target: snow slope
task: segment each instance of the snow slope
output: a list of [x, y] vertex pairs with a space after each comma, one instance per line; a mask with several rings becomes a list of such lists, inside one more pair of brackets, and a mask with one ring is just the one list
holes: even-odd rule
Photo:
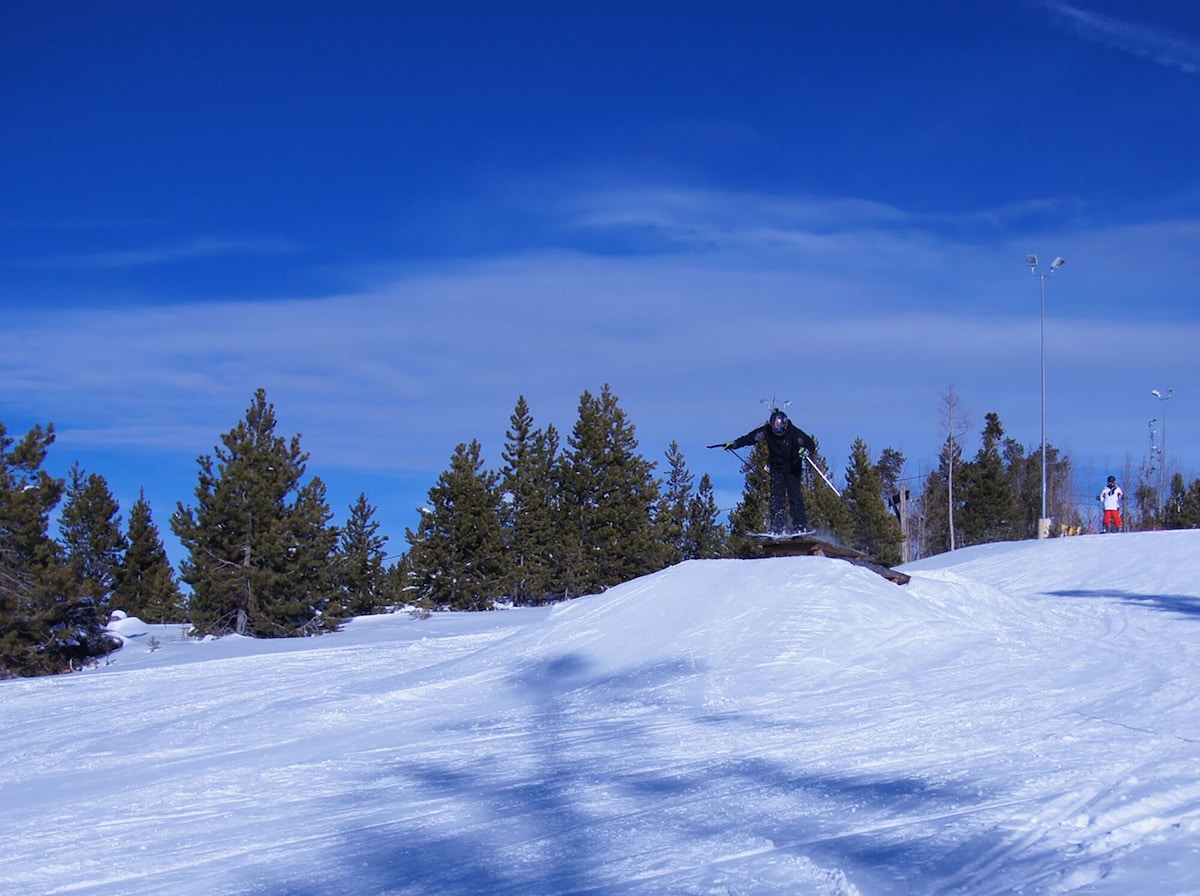
[[0, 891], [19, 894], [558, 894], [828, 894], [991, 893], [1200, 894], [1200, 531], [1076, 537], [972, 548], [906, 566], [914, 579], [902, 588], [850, 564], [819, 558], [691, 562], [555, 608], [356, 619], [340, 633], [298, 641], [182, 640], [179, 628], [119, 622], [126, 645], [107, 666], [66, 677], [0, 682]]

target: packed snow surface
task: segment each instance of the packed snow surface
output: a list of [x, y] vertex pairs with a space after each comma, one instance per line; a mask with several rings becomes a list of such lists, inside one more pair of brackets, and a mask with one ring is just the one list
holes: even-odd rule
[[0, 892], [16, 894], [263, 894], [837, 894], [1200, 894], [1200, 531], [1091, 536], [970, 548], [908, 565], [912, 581], [902, 587], [846, 562], [812, 557], [692, 562], [553, 608], [354, 619], [339, 633], [306, 640], [183, 639], [180, 627], [116, 622], [125, 645], [107, 664], [82, 673], [0, 684]]

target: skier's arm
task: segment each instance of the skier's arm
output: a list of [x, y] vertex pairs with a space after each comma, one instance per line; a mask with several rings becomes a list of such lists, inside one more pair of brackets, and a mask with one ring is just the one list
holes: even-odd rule
[[798, 435], [800, 445], [803, 451], [811, 455], [816, 453], [816, 446], [814, 438], [798, 427], [795, 427]]
[[728, 450], [747, 447], [753, 444], [762, 438], [762, 428], [759, 427], [733, 441], [724, 443], [723, 447]]

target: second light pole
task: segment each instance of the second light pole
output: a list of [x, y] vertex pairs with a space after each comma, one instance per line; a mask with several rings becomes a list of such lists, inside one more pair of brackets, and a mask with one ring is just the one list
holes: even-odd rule
[[1066, 263], [1063, 257], [1056, 257], [1051, 264], [1048, 272], [1038, 271], [1038, 257], [1034, 255], [1027, 255], [1026, 262], [1034, 276], [1039, 277], [1041, 288], [1041, 470], [1041, 517], [1038, 522], [1037, 538], [1042, 539], [1049, 536], [1050, 521], [1047, 514], [1047, 449], [1046, 426], [1046, 372], [1045, 329], [1045, 281]]
[[1167, 408], [1165, 402], [1169, 400], [1173, 393], [1173, 388], [1168, 388], [1165, 394], [1157, 389], [1151, 390], [1151, 394], [1160, 401], [1162, 413], [1162, 437], [1161, 442], [1158, 492], [1158, 509], [1160, 518], [1158, 522], [1162, 524], [1161, 514], [1165, 501], [1164, 497], [1170, 486], [1167, 469], [1166, 443], [1167, 433]]

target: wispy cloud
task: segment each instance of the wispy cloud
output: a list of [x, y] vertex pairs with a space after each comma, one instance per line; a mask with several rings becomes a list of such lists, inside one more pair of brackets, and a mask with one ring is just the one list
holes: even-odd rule
[[587, 190], [576, 195], [575, 219], [578, 226], [593, 228], [646, 228], [680, 243], [743, 241], [747, 234], [818, 232], [829, 233], [866, 227], [893, 227], [911, 222], [908, 213], [882, 203], [853, 199], [794, 199], [757, 194], [707, 190], [660, 189]]
[[296, 251], [294, 246], [284, 241], [269, 239], [235, 239], [208, 237], [198, 237], [172, 243], [140, 248], [83, 254], [52, 260], [52, 264], [103, 270], [137, 268], [170, 264], [183, 261], [238, 255], [284, 254]]
[[[1000, 251], [938, 241], [928, 234], [845, 228], [820, 249], [793, 246], [790, 265], [783, 234], [772, 264], [762, 264], [762, 253], [607, 257], [564, 252], [482, 260], [382, 280], [362, 291], [316, 299], [81, 310], [31, 315], [0, 339], [0, 375], [23, 406], [37, 408], [94, 443], [172, 446], [186, 454], [206, 450], [262, 385], [321, 460], [356, 469], [437, 468], [455, 442], [481, 435], [494, 450], [516, 397], [525, 393], [540, 420], [568, 428], [580, 392], [611, 382], [653, 446], [677, 439], [690, 451], [744, 425], [762, 391], [802, 401], [828, 441], [841, 446], [858, 436], [917, 452], [937, 443], [932, 406], [951, 380], [984, 409], [998, 411], [1026, 441], [1017, 424], [1037, 392], [1038, 292], [1022, 261], [1029, 250], [1061, 252], [1072, 261], [1049, 293], [1049, 337], [1056, 395], [1071, 394], [1076, 429], [1093, 418], [1109, 422], [1104, 403], [1134, 401], [1171, 371], [1171, 383], [1183, 383], [1197, 326], [1193, 314], [1167, 301], [1193, 281], [1195, 225], [1174, 225], [1060, 236], [1050, 248], [1015, 243]], [[1110, 349], [1131, 346], [1117, 379], [1098, 375]], [[1131, 256], [1147, 262], [1135, 282], [1116, 269]], [[1157, 300], [1145, 316], [1130, 312], [1149, 294]], [[1113, 283], [1127, 281], [1137, 294], [1113, 297]]]
[[1150, 60], [1164, 66], [1178, 69], [1191, 74], [1200, 73], [1200, 44], [1150, 27], [1099, 13], [1092, 12], [1066, 3], [1050, 1], [1047, 6], [1066, 20], [1072, 29], [1083, 37]]
[[848, 197], [782, 196], [754, 192], [677, 188], [591, 188], [565, 193], [568, 199], [557, 198], [556, 212], [580, 232], [614, 236], [646, 254], [696, 253], [770, 256], [773, 264], [789, 259], [795, 264], [863, 267], [882, 262], [893, 264], [893, 252], [913, 258], [913, 252], [922, 253], [931, 240], [943, 242], [971, 242], [982, 234], [992, 241], [1018, 229], [1027, 232], [1029, 227], [1045, 220], [1061, 221], [1079, 216], [1079, 202], [1068, 197], [1026, 200], [952, 214], [911, 211], [880, 202]]
[[[302, 434], [313, 472], [329, 479], [343, 508], [372, 482], [391, 482], [395, 537], [458, 443], [478, 437], [495, 466], [517, 396], [525, 395], [538, 423], [570, 431], [581, 392], [611, 385], [637, 427], [642, 449], [654, 459], [674, 440], [697, 469], [712, 473], [724, 508], [732, 505], [741, 486], [736, 466], [704, 446], [747, 430], [761, 410], [760, 397], [787, 399], [839, 470], [854, 439], [905, 452], [916, 475], [940, 445], [938, 397], [954, 382], [972, 414], [999, 413], [1009, 435], [1025, 446], [1037, 441], [1039, 416], [1039, 290], [1022, 261], [1029, 251], [1066, 256], [1070, 264], [1047, 290], [1047, 347], [1051, 441], [1081, 463], [1112, 464], [1143, 447], [1153, 388], [1176, 387], [1171, 438], [1178, 447], [1200, 443], [1196, 417], [1185, 412], [1200, 327], [1192, 297], [1200, 270], [1195, 251], [1200, 222], [1171, 220], [1111, 229], [1058, 230], [1033, 242], [1029, 233], [981, 246], [920, 226], [918, 215], [853, 200], [808, 203], [699, 190], [559, 199], [575, 227], [635, 228], [649, 219], [681, 235], [694, 217], [701, 231], [725, 237], [718, 252], [682, 239], [674, 251], [620, 256], [556, 250], [376, 270], [369, 281], [341, 294], [302, 299], [36, 309], [12, 315], [0, 335], [0, 382], [5, 383], [4, 421], [15, 432], [26, 422], [56, 422], [63, 466], [76, 459], [134, 498], [147, 475], [162, 471], [156, 507], [170, 507], [195, 485], [193, 459], [214, 446], [262, 386], [278, 408], [280, 432]], [[118, 482], [110, 465], [113, 456], [136, 457]]]

